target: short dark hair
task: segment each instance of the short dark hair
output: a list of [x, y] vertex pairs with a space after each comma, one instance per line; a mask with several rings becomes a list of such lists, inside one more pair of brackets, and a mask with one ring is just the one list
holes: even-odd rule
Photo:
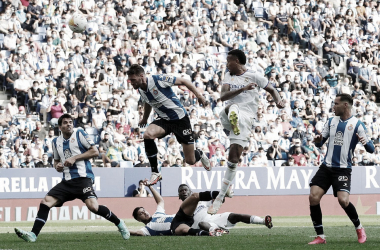
[[137, 64], [132, 64], [134, 65], [131, 65], [127, 72], [126, 72], [128, 76], [133, 75], [145, 74], [145, 72], [144, 68]]
[[62, 126], [62, 123], [63, 119], [67, 118], [72, 120], [73, 122], [73, 119], [71, 115], [69, 114], [63, 114], [58, 120], [58, 125], [61, 126]]
[[191, 192], [191, 188], [186, 184], [180, 184], [178, 188], [178, 193], [180, 188], [185, 186], [188, 187], [188, 188]]
[[232, 50], [228, 52], [228, 55], [231, 55], [237, 57], [237, 60], [238, 58], [240, 64], [245, 65], [246, 63], [246, 57], [245, 53], [241, 50], [237, 49], [233, 50]]
[[351, 107], [353, 104], [353, 99], [351, 95], [347, 94], [339, 94], [335, 97], [340, 97], [340, 100], [346, 102], [348, 102], [350, 105]]
[[137, 218], [138, 214], [138, 210], [144, 207], [136, 207], [133, 211], [133, 213], [132, 214], [135, 220], [139, 220]]

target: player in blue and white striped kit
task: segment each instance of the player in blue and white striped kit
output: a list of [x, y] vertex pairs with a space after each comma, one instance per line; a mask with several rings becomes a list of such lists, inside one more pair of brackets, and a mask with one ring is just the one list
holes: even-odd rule
[[310, 206], [310, 214], [317, 236], [310, 244], [325, 244], [326, 242], [323, 230], [322, 219], [322, 214], [320, 206], [320, 201], [322, 197], [332, 185], [334, 196], [338, 198], [339, 203], [353, 223], [356, 229], [359, 243], [364, 243], [366, 239], [365, 231], [361, 224], [356, 210], [353, 204], [349, 200], [351, 181], [352, 161], [354, 149], [359, 142], [363, 145], [367, 152], [374, 153], [374, 146], [366, 134], [366, 129], [363, 123], [355, 117], [351, 115], [353, 100], [351, 96], [347, 94], [340, 94], [335, 97], [334, 105], [335, 117], [330, 118], [325, 124], [321, 135], [316, 136], [314, 140], [317, 147], [321, 147], [328, 139], [327, 152], [325, 158], [319, 169], [310, 182], [310, 194], [309, 198]]
[[60, 207], [64, 202], [76, 199], [81, 199], [86, 205], [90, 211], [105, 218], [116, 225], [124, 239], [129, 239], [130, 234], [123, 220], [121, 220], [105, 206], [98, 204], [96, 195], [93, 188], [94, 176], [89, 158], [97, 157], [99, 153], [94, 143], [88, 136], [86, 132], [81, 129], [74, 129], [73, 118], [68, 114], [64, 114], [58, 119], [58, 124], [62, 134], [53, 140], [52, 145], [54, 156], [54, 167], [59, 172], [63, 172], [63, 178], [61, 182], [51, 189], [41, 202], [40, 207], [38, 212], [31, 233], [17, 228], [14, 230], [19, 237], [28, 242], [35, 242], [39, 233], [46, 222], [49, 212], [52, 207]]
[[206, 155], [200, 150], [194, 150], [194, 143], [193, 132], [187, 112], [170, 86], [177, 85], [184, 85], [197, 97], [200, 104], [205, 106], [207, 102], [203, 96], [199, 93], [191, 82], [183, 78], [179, 78], [169, 75], [154, 75], [147, 77], [144, 70], [140, 65], [133, 64], [127, 72], [128, 78], [133, 88], [138, 90], [144, 103], [144, 114], [142, 119], [139, 123], [139, 126], [146, 126], [152, 107], [159, 117], [148, 126], [144, 134], [144, 139], [145, 151], [152, 169], [152, 175], [147, 185], [153, 185], [163, 178], [158, 170], [157, 155], [158, 151], [154, 139], [158, 138], [162, 138], [169, 134], [173, 133], [182, 145], [186, 163], [192, 165], [200, 160], [207, 171], [211, 170], [211, 165]]

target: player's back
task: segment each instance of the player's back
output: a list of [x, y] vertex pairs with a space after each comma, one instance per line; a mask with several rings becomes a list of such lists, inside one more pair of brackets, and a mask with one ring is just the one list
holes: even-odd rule
[[257, 104], [259, 103], [259, 92], [260, 88], [265, 88], [268, 83], [268, 79], [264, 77], [261, 73], [251, 69], [248, 69], [246, 72], [240, 75], [231, 75], [229, 71], [225, 74], [225, 78], [222, 84], [228, 84], [230, 87], [230, 91], [234, 91], [243, 88], [251, 83], [255, 83], [257, 87], [251, 90], [244, 91], [238, 95], [226, 101], [226, 105], [235, 104], [241, 104], [249, 106], [252, 112], [256, 112], [257, 108]]
[[147, 236], [155, 236], [172, 235], [172, 233], [170, 229], [172, 220], [174, 219], [175, 215], [169, 215], [165, 214], [165, 210], [160, 206], [158, 206], [156, 211], [152, 216], [152, 218], [150, 222], [146, 224], [146, 226], [140, 230]]

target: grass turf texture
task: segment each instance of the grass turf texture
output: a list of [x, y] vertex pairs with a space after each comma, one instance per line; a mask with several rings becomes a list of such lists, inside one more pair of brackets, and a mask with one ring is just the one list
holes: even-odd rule
[[[116, 231], [116, 227], [107, 221], [102, 220], [94, 221], [48, 221], [36, 243], [26, 243], [15, 235], [13, 228], [19, 227], [25, 230], [31, 230], [32, 222], [0, 222], [0, 249], [68, 249], [72, 250], [99, 249], [195, 249], [294, 249], [337, 249], [341, 250], [354, 249], [380, 249], [380, 216], [374, 216], [360, 215], [362, 223], [366, 229], [368, 240], [363, 244], [358, 244], [356, 233], [352, 224], [346, 216], [324, 216], [324, 222], [327, 244], [314, 246], [306, 245], [314, 238], [315, 234], [309, 217], [273, 217], [274, 228], [270, 229], [260, 225], [248, 225], [240, 223], [226, 235], [219, 237], [174, 237], [170, 236], [164, 237], [133, 237], [126, 241], [122, 240], [120, 233]], [[131, 220], [124, 220], [129, 228], [135, 230], [141, 228], [141, 224]]]

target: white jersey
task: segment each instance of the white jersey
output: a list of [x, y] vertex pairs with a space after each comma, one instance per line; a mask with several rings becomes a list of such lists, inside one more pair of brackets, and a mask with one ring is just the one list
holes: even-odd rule
[[223, 213], [221, 214], [211, 215], [207, 213], [208, 207], [213, 203], [210, 201], [206, 202], [199, 202], [193, 216], [194, 220], [194, 224], [190, 228], [199, 229], [199, 223], [201, 222], [205, 222], [209, 223], [212, 227], [216, 227], [224, 229], [229, 229], [234, 228], [235, 224], [230, 223], [228, 219], [230, 214], [229, 212]]
[[254, 83], [258, 86], [252, 90], [244, 91], [238, 95], [226, 101], [226, 105], [235, 104], [242, 104], [245, 106], [249, 107], [250, 111], [252, 111], [253, 116], [256, 117], [257, 109], [257, 105], [259, 102], [259, 92], [260, 88], [266, 88], [268, 84], [268, 79], [266, 78], [257, 71], [256, 70], [248, 69], [246, 72], [240, 75], [233, 75], [231, 76], [230, 72], [226, 72], [223, 84], [228, 84], [230, 87], [230, 91], [234, 91], [242, 88], [252, 83]]
[[165, 214], [165, 210], [161, 206], [157, 206], [157, 208], [155, 212], [152, 216], [152, 220], [143, 228], [141, 230], [144, 234], [146, 236], [155, 236], [172, 235], [172, 233], [170, 229], [172, 220], [175, 216], [175, 214], [173, 215], [169, 215]]

